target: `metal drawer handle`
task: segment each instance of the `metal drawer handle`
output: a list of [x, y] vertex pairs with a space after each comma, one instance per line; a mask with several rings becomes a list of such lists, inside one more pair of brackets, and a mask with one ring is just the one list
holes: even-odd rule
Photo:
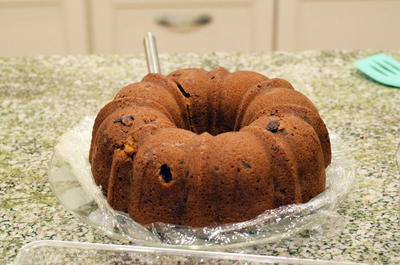
[[206, 14], [201, 14], [197, 16], [186, 16], [166, 15], [162, 15], [156, 19], [156, 22], [161, 25], [171, 27], [179, 27], [196, 26], [200, 26], [208, 24], [212, 21], [212, 17], [210, 15]]

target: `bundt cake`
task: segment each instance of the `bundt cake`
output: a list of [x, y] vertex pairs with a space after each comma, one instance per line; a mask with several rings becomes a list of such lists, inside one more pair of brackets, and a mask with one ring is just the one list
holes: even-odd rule
[[253, 218], [267, 210], [289, 204], [306, 202], [324, 190], [326, 181], [325, 169], [331, 162], [331, 150], [328, 132], [316, 108], [308, 98], [294, 89], [289, 82], [278, 78], [270, 79], [263, 75], [248, 71], [229, 72], [221, 66], [211, 71], [196, 69], [177, 70], [166, 76], [159, 74], [148, 74], [140, 82], [128, 85], [120, 90], [113, 101], [104, 106], [98, 114], [93, 129], [91, 147], [89, 157], [94, 178], [107, 197], [107, 201], [114, 209], [128, 212], [132, 219], [141, 224], [160, 222], [198, 227], [245, 221]]

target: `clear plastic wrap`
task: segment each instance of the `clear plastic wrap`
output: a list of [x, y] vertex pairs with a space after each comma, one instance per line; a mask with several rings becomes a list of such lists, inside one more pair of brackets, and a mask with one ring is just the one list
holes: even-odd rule
[[186, 248], [200, 249], [210, 247], [233, 247], [272, 242], [320, 225], [336, 214], [336, 210], [338, 206], [350, 191], [355, 178], [355, 161], [347, 146], [337, 135], [330, 131], [330, 135], [332, 147], [332, 164], [326, 169], [327, 181], [326, 190], [307, 203], [285, 206], [272, 210], [268, 210], [252, 220], [239, 223], [220, 225], [212, 227], [196, 228], [160, 223], [155, 223], [145, 227], [135, 222], [125, 213], [113, 210], [108, 204], [100, 188], [95, 183], [92, 176], [88, 159], [94, 117], [86, 117], [82, 122], [61, 136], [59, 143], [55, 146], [55, 152], [49, 168], [49, 179], [53, 192], [63, 206], [83, 221], [105, 232], [109, 235], [126, 239], [136, 244], [156, 246], [176, 246]]

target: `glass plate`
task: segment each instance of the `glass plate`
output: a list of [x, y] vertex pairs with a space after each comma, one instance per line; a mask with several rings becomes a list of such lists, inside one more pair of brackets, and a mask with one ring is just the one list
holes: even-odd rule
[[159, 247], [175, 247], [197, 249], [242, 247], [256, 244], [273, 242], [293, 235], [303, 231], [323, 225], [329, 217], [335, 215], [338, 206], [351, 190], [355, 177], [355, 161], [347, 145], [334, 133], [330, 131], [332, 150], [332, 164], [326, 169], [327, 181], [326, 190], [307, 203], [285, 206], [265, 212], [254, 219], [240, 223], [221, 225], [213, 227], [196, 228], [158, 223], [145, 227], [135, 222], [125, 213], [113, 210], [107, 203], [99, 187], [95, 184], [91, 174], [88, 156], [94, 117], [87, 117], [79, 124], [63, 135], [57, 145], [49, 167], [49, 180], [53, 193], [64, 207], [79, 219], [95, 228], [100, 229], [112, 237], [128, 240], [137, 245], [143, 245]]

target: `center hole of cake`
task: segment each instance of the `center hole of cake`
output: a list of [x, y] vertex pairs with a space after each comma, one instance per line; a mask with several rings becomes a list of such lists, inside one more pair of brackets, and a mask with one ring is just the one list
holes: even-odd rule
[[168, 165], [164, 164], [165, 165], [162, 165], [160, 170], [160, 174], [162, 177], [165, 183], [169, 183], [172, 179], [172, 176], [170, 168], [169, 169]]
[[[181, 109], [186, 119], [184, 127], [181, 127], [181, 129], [186, 129], [199, 135], [206, 132], [214, 136], [227, 132], [234, 131], [235, 122], [225, 122], [221, 120], [222, 114], [212, 109], [213, 103], [208, 101], [211, 99], [206, 95], [198, 93], [198, 88], [191, 88], [189, 84], [183, 83], [181, 84], [175, 80], [175, 84], [179, 91], [183, 96], [183, 103], [186, 109]], [[236, 108], [233, 105], [232, 108]]]

